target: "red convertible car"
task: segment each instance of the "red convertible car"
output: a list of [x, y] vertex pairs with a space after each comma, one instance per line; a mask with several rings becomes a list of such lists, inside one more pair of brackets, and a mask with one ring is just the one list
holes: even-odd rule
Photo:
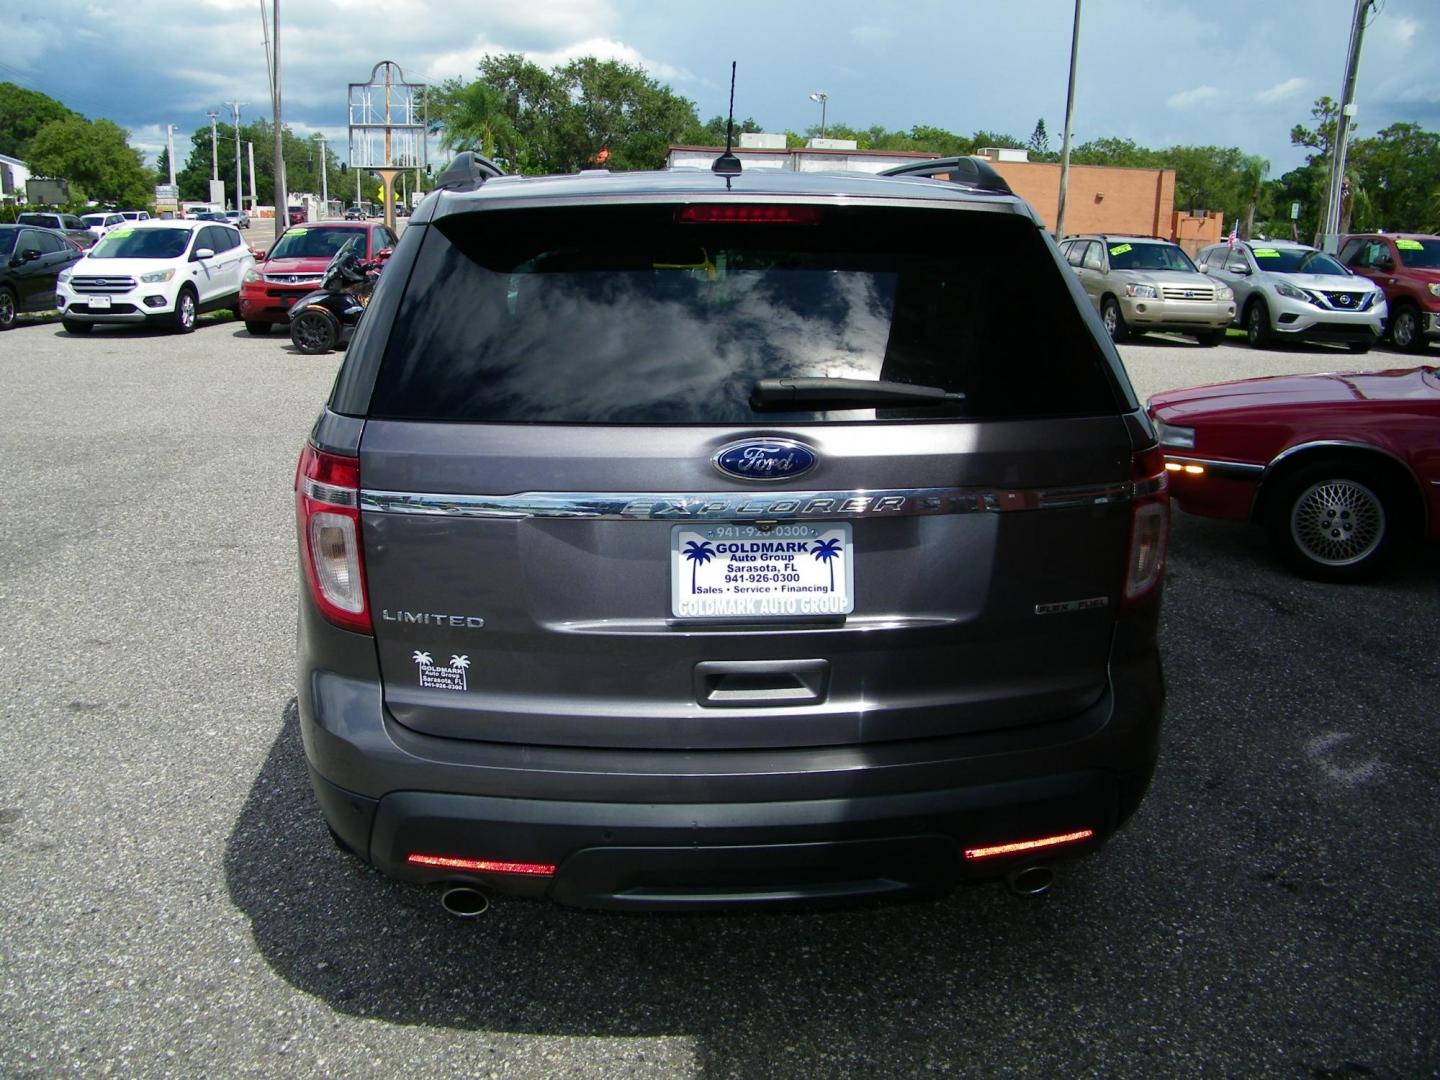
[[1270, 377], [1170, 391], [1151, 398], [1147, 408], [1159, 431], [1174, 498], [1183, 510], [1201, 515], [1263, 524], [1283, 560], [1302, 575], [1328, 581], [1356, 581], [1373, 577], [1406, 541], [1419, 538], [1440, 539], [1440, 374], [1434, 366], [1398, 370]]

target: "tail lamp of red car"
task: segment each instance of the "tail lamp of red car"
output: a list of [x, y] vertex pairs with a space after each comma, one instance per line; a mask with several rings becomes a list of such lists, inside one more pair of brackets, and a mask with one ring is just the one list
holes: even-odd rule
[[1131, 507], [1130, 535], [1122, 604], [1134, 604], [1144, 601], [1159, 585], [1164, 567], [1169, 533], [1169, 501], [1168, 480], [1163, 453], [1158, 446], [1132, 455], [1133, 497]]
[[300, 456], [295, 480], [298, 535], [302, 561], [311, 596], [322, 616], [335, 625], [361, 634], [374, 632], [366, 598], [363, 554], [360, 541], [359, 488], [359, 459], [322, 451], [307, 443]]

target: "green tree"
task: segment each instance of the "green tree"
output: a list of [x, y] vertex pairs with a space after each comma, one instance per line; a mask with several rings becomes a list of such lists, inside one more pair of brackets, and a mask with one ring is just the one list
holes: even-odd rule
[[7, 82], [0, 82], [0, 154], [28, 161], [30, 142], [42, 127], [54, 121], [68, 119], [82, 119], [79, 115], [47, 95]]
[[[292, 192], [321, 193], [320, 171], [323, 165], [331, 198], [345, 199], [353, 196], [354, 177], [340, 173], [338, 157], [329, 146], [325, 147], [322, 163], [319, 141], [298, 136], [287, 126], [282, 131], [283, 152], [286, 165], [287, 189]], [[273, 126], [268, 120], [258, 119], [241, 126], [241, 190], [247, 199], [249, 192], [248, 154], [244, 144], [253, 143], [256, 169], [256, 192], [260, 202], [267, 204], [273, 200], [274, 186]], [[192, 132], [189, 152], [183, 167], [178, 169], [176, 178], [181, 200], [198, 201], [208, 199], [212, 167], [211, 133], [208, 123]], [[218, 175], [225, 182], [227, 201], [233, 201], [236, 189], [234, 127], [217, 121], [216, 130]], [[160, 172], [164, 174], [168, 165], [163, 150], [159, 160]]]
[[1033, 156], [1044, 155], [1050, 153], [1050, 142], [1044, 119], [1039, 117], [1027, 143], [1027, 147]]
[[505, 160], [506, 154], [500, 149], [513, 153], [516, 147], [516, 131], [505, 109], [505, 101], [500, 92], [478, 79], [456, 92], [450, 105], [441, 131], [445, 147], [454, 150], [478, 148], [485, 157]]
[[[1371, 138], [1355, 140], [1347, 159], [1347, 171], [1358, 179], [1358, 192], [1352, 210], [1352, 226], [1364, 230], [1382, 228], [1397, 231], [1419, 230], [1429, 218], [1429, 206], [1440, 191], [1440, 134], [1427, 131], [1416, 123], [1403, 122], [1390, 125]], [[1363, 206], [1358, 193], [1365, 194]]]
[[77, 199], [86, 198], [115, 205], [144, 206], [152, 202], [151, 182], [154, 174], [144, 166], [141, 152], [129, 146], [127, 133], [109, 120], [91, 122], [72, 115], [44, 124], [30, 141], [27, 163], [37, 175], [67, 179], [72, 186], [72, 196]]

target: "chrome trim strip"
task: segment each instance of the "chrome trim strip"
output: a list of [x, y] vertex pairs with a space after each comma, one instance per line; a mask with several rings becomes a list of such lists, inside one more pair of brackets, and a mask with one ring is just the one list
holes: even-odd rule
[[[365, 489], [360, 492], [360, 508], [366, 512], [496, 519], [569, 518], [609, 520], [787, 520], [810, 518], [902, 517], [970, 513], [991, 513], [1070, 508], [1128, 503], [1140, 493], [1135, 482], [1042, 489], [935, 488], [761, 493], [566, 493], [528, 492], [506, 495], [425, 494]], [[1141, 484], [1157, 484], [1155, 478]]]
[[1267, 474], [1291, 457], [1302, 452], [1316, 449], [1331, 448], [1361, 450], [1375, 453], [1388, 458], [1410, 473], [1410, 466], [1404, 459], [1387, 449], [1373, 444], [1350, 440], [1340, 440], [1317, 440], [1291, 446], [1275, 457], [1264, 469]]
[[1251, 463], [1219, 460], [1198, 457], [1174, 455], [1168, 453], [1164, 455], [1167, 463], [1174, 463], [1182, 465], [1198, 465], [1206, 469], [1207, 473], [1222, 477], [1241, 478], [1259, 477], [1265, 470], [1265, 466]]

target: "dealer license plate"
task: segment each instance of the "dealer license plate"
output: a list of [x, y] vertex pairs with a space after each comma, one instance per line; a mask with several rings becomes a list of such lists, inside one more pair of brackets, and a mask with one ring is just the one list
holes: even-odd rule
[[848, 614], [854, 610], [853, 538], [850, 522], [777, 524], [765, 529], [753, 524], [695, 526], [679, 524], [672, 529], [671, 581], [672, 613], [677, 618], [766, 618]]
[[92, 295], [87, 298], [88, 306], [92, 309], [109, 309], [111, 306], [111, 297], [107, 295]]

